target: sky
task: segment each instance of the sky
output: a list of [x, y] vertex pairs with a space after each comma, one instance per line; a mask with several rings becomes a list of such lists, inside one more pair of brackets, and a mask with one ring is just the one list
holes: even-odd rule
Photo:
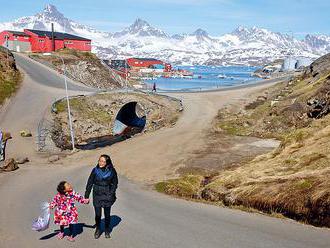
[[37, 0], [29, 1], [23, 0], [19, 1], [13, 0], [0, 0], [0, 22], [13, 21], [19, 17], [33, 15], [43, 9], [46, 4], [53, 4], [68, 18], [104, 31], [119, 31], [133, 23], [136, 18], [140, 18], [147, 21], [152, 25], [163, 30], [169, 34], [184, 33], [193, 33], [198, 27], [203, 29], [213, 36], [219, 36], [232, 31], [239, 26], [251, 27], [255, 26], [272, 30], [272, 31], [293, 34], [296, 38], [301, 38], [308, 34], [325, 34], [330, 35], [330, 0], [276, 0], [272, 1], [250, 0], [132, 0], [109, 1], [103, 0], [82, 0], [78, 1], [56, 0], [49, 1]]

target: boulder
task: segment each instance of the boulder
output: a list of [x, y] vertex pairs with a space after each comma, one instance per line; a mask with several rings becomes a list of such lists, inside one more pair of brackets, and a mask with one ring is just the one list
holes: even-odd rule
[[27, 157], [20, 157], [16, 159], [16, 163], [19, 164], [24, 164], [30, 161], [29, 160]]
[[32, 135], [31, 131], [27, 130], [22, 130], [21, 132], [20, 130], [20, 135], [23, 137], [32, 137]]
[[6, 159], [4, 162], [2, 167], [0, 167], [0, 170], [6, 172], [8, 172], [16, 170], [19, 168], [17, 164], [13, 158], [9, 158], [11, 159]]
[[50, 156], [48, 159], [49, 162], [52, 163], [53, 163], [59, 160], [61, 158], [57, 155], [52, 155], [54, 156]]
[[212, 189], [208, 188], [203, 189], [200, 193], [200, 198], [208, 201], [212, 201], [214, 202], [219, 201], [223, 201], [224, 200], [227, 193], [228, 193], [228, 189], [222, 186], [218, 186], [216, 189]]

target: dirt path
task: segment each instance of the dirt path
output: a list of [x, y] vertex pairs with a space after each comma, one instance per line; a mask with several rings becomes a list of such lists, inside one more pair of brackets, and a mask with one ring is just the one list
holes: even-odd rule
[[233, 104], [247, 98], [249, 94], [265, 88], [269, 87], [269, 84], [265, 84], [243, 89], [233, 89], [226, 91], [222, 91], [203, 93], [186, 94], [182, 93], [168, 94], [169, 95], [183, 100], [184, 111], [178, 122], [173, 128], [163, 129], [153, 133], [144, 134], [106, 148], [99, 149], [98, 151], [81, 151], [60, 163], [72, 163], [83, 160], [89, 163], [93, 163], [98, 153], [106, 153], [111, 154], [121, 174], [133, 180], [149, 184], [173, 176], [175, 171], [180, 165], [180, 161], [188, 157], [195, 151], [203, 147], [206, 141], [205, 136], [209, 128], [219, 109], [227, 104]]

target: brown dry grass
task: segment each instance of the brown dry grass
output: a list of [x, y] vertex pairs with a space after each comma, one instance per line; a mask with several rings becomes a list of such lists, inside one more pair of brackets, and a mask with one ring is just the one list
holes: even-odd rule
[[21, 75], [17, 69], [16, 68], [15, 62], [13, 56], [9, 51], [8, 54], [8, 60], [6, 51], [1, 49], [0, 52], [0, 105], [2, 105], [6, 99], [13, 95], [16, 92], [19, 87], [21, 80]]
[[[253, 208], [274, 215], [282, 215], [315, 225], [330, 227], [330, 132], [330, 114], [318, 120], [307, 118], [307, 100], [314, 97], [321, 97], [328, 94], [330, 88], [328, 72], [321, 76], [312, 84], [313, 78], [308, 75], [299, 76], [287, 84], [278, 84], [268, 90], [267, 100], [263, 102], [250, 103], [248, 109], [244, 109], [233, 111], [233, 109], [221, 110], [215, 122], [214, 131], [236, 135], [278, 138], [282, 141], [280, 147], [274, 151], [257, 157], [251, 161], [238, 167], [223, 169], [214, 177], [205, 184], [203, 184], [191, 194], [205, 200], [222, 203], [229, 206], [240, 206], [248, 209]], [[187, 179], [183, 177], [162, 184], [164, 193], [181, 192], [177, 188]], [[270, 104], [276, 99], [276, 104]]]

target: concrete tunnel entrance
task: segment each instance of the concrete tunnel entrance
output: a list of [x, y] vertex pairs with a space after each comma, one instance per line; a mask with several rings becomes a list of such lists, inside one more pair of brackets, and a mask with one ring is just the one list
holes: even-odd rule
[[121, 108], [118, 112], [114, 123], [113, 132], [114, 135], [120, 135], [122, 136], [129, 137], [141, 132], [144, 128], [146, 124], [146, 116], [139, 117], [137, 114], [137, 106], [139, 106], [137, 102], [128, 102], [122, 107]]

